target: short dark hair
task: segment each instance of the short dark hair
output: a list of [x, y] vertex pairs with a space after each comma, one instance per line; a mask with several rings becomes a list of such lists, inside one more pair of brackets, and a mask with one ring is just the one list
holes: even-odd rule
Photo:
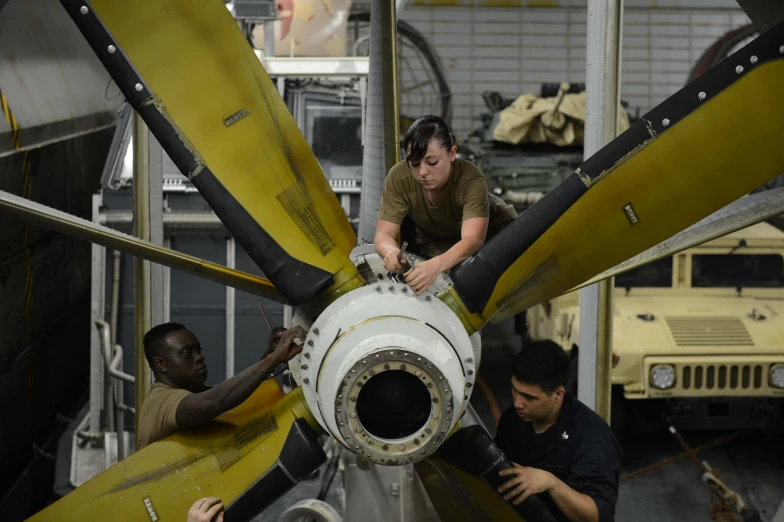
[[513, 376], [522, 383], [532, 385], [538, 385], [546, 394], [550, 395], [560, 386], [566, 387], [570, 377], [571, 367], [569, 356], [563, 348], [552, 340], [539, 340], [526, 344], [513, 360]]
[[420, 161], [426, 154], [429, 143], [432, 139], [436, 139], [441, 146], [449, 150], [456, 144], [455, 138], [450, 128], [447, 124], [441, 117], [434, 115], [427, 115], [421, 117], [414, 122], [405, 134], [402, 140], [402, 148], [407, 153], [406, 161]]
[[144, 336], [143, 341], [145, 355], [150, 365], [153, 366], [153, 357], [160, 356], [161, 352], [166, 348], [166, 336], [170, 333], [186, 329], [184, 325], [172, 322], [168, 322], [156, 326], [150, 329]]

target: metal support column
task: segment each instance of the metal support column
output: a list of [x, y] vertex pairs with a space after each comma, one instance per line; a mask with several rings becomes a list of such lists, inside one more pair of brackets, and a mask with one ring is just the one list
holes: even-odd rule
[[[226, 332], [225, 360], [226, 368], [225, 373], [226, 379], [233, 377], [235, 368], [235, 289], [230, 286], [226, 286], [226, 306], [225, 310]], [[233, 237], [226, 238], [226, 266], [231, 269], [234, 269], [236, 264], [236, 243]]]
[[[89, 397], [90, 401], [89, 416], [89, 433], [98, 433], [102, 431], [101, 418], [101, 411], [104, 398], [104, 378], [110, 378], [104, 375], [104, 366], [102, 348], [102, 342], [99, 330], [93, 326], [95, 319], [103, 319], [105, 311], [105, 280], [106, 248], [92, 242], [91, 247], [91, 313], [92, 317], [90, 335], [91, 354], [90, 359], [90, 384]], [[100, 208], [102, 204], [102, 193], [92, 195], [92, 221], [98, 224]]]
[[[584, 156], [588, 158], [617, 136], [619, 124], [620, 85], [623, 12], [623, 0], [588, 0], [587, 31], [586, 88], [587, 93]], [[613, 300], [612, 291], [615, 280], [609, 279], [580, 290], [580, 323], [578, 389], [578, 398], [598, 413], [609, 423], [610, 417]]]
[[[164, 155], [162, 147], [155, 137], [148, 130], [149, 162], [149, 195], [150, 217], [150, 242], [155, 245], [164, 246], [163, 215], [164, 211], [163, 192], [163, 159]], [[168, 314], [166, 310], [166, 301], [164, 289], [164, 266], [156, 263], [150, 263], [150, 312], [151, 326], [162, 324]]]
[[[151, 328], [150, 283], [151, 278], [149, 262], [135, 256], [134, 261], [134, 306], [135, 340], [134, 344], [135, 378], [136, 435], [138, 443], [139, 422], [142, 405], [150, 386], [150, 369], [144, 353], [143, 338], [146, 332]], [[134, 112], [133, 119], [133, 187], [134, 221], [133, 231], [135, 236], [146, 241], [150, 240], [150, 227], [149, 140], [148, 128], [139, 115]]]

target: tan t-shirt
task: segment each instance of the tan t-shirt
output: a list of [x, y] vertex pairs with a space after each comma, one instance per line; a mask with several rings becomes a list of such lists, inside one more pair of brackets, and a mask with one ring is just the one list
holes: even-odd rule
[[178, 405], [186, 396], [192, 393], [186, 389], [172, 388], [165, 384], [156, 382], [152, 386], [142, 405], [140, 416], [137, 451], [142, 448], [175, 432], [178, 428], [175, 417]]
[[513, 206], [508, 205], [496, 196], [488, 194], [487, 184], [481, 171], [472, 163], [461, 159], [457, 159], [452, 163], [445, 196], [438, 206], [434, 207], [428, 202], [426, 191], [416, 179], [405, 159], [393, 167], [386, 178], [377, 218], [400, 225], [405, 217], [409, 216], [416, 226], [417, 232], [416, 243], [419, 248], [418, 252], [429, 257], [445, 252], [461, 239], [462, 222], [473, 217], [484, 217], [490, 219], [487, 238], [488, 240], [506, 224], [516, 218], [517, 214]]

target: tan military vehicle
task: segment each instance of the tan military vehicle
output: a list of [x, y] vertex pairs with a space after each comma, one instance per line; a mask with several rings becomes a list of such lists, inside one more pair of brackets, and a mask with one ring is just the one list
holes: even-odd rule
[[[660, 426], [668, 416], [681, 428], [736, 429], [784, 424], [784, 305], [784, 232], [766, 223], [761, 223], [622, 274], [615, 279], [613, 342], [613, 425], [619, 431], [631, 420], [646, 427]], [[529, 336], [533, 339], [551, 338], [570, 351], [576, 366], [576, 352], [579, 348], [579, 292], [573, 292], [527, 311]]]

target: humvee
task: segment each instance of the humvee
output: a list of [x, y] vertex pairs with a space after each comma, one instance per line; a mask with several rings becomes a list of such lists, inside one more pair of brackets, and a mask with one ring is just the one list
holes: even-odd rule
[[[767, 223], [760, 223], [624, 273], [615, 278], [613, 330], [612, 381], [613, 390], [612, 425], [619, 432], [631, 421], [643, 428], [652, 429], [669, 420], [680, 428], [730, 429], [781, 426], [784, 422], [784, 288], [784, 232]], [[528, 336], [532, 339], [553, 339], [570, 352], [575, 370], [579, 345], [579, 292], [572, 292], [527, 311]]]

